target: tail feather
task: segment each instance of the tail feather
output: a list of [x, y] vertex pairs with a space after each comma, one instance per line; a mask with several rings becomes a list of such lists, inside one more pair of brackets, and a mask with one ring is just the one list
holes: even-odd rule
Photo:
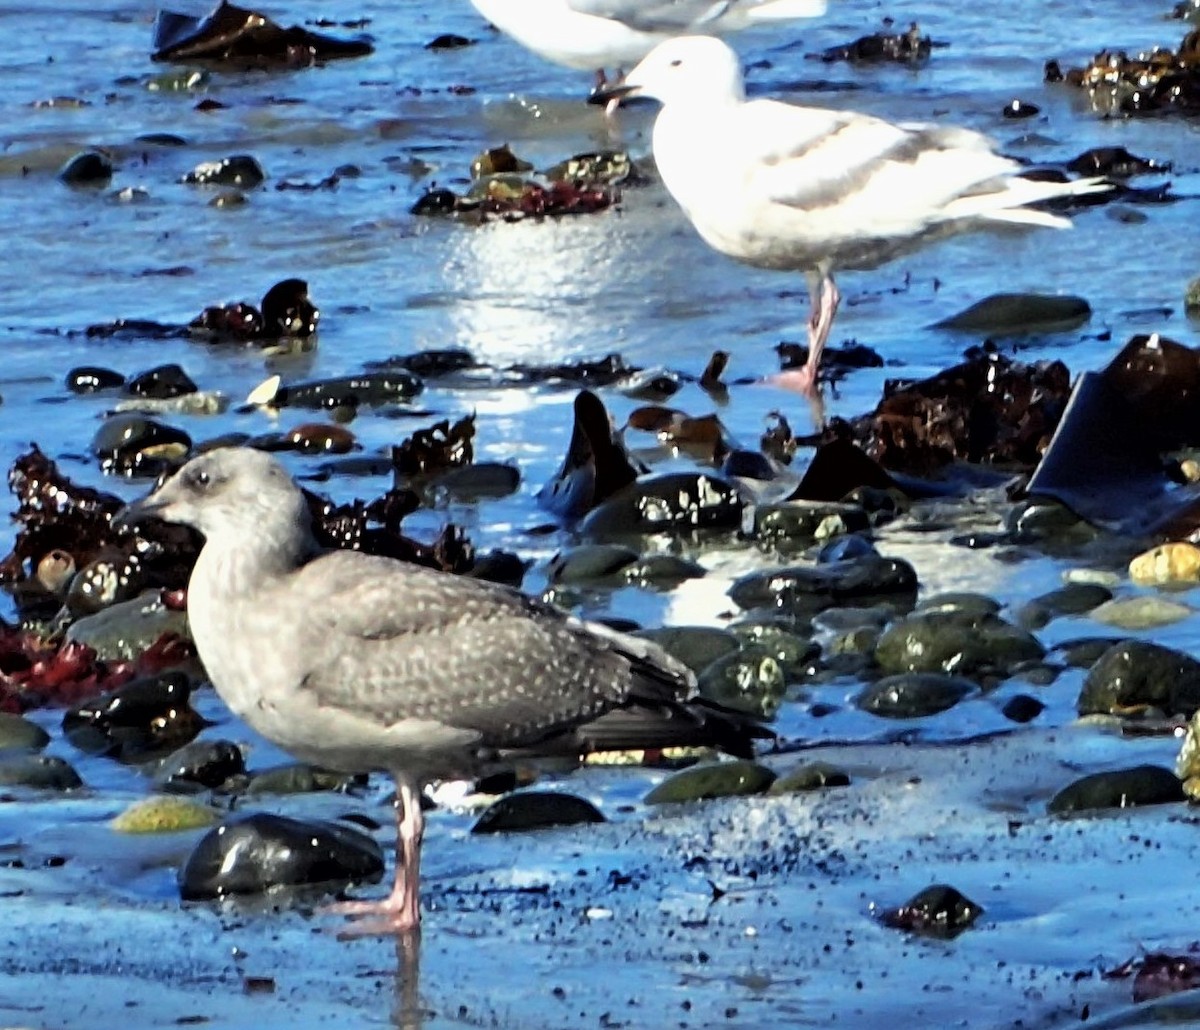
[[1062, 182], [1035, 180], [1014, 176], [1003, 180], [1003, 188], [985, 188], [957, 199], [945, 208], [945, 214], [951, 219], [964, 219], [977, 218], [1008, 223], [1068, 229], [1072, 224], [1068, 218], [1026, 206], [1050, 200], [1110, 191], [1113, 185], [1102, 178], [1088, 178]]

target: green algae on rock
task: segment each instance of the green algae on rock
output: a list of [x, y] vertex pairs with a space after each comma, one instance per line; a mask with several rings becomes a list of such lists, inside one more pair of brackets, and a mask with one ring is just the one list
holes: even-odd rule
[[662, 781], [645, 796], [644, 803], [650, 805], [681, 803], [725, 797], [755, 795], [765, 792], [776, 779], [776, 774], [761, 764], [745, 759], [692, 766]]

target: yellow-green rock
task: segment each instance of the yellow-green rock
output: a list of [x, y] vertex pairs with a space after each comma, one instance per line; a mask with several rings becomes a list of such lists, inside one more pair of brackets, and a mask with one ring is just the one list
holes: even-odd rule
[[208, 827], [216, 824], [220, 817], [219, 813], [210, 807], [187, 798], [174, 796], [151, 797], [134, 803], [112, 820], [111, 827], [118, 832], [134, 834], [145, 833], [166, 833]]
[[1192, 584], [1200, 582], [1200, 547], [1181, 541], [1160, 545], [1135, 557], [1129, 565], [1130, 576], [1134, 582], [1143, 585], [1155, 585]]
[[752, 795], [765, 792], [775, 780], [775, 774], [765, 767], [749, 760], [737, 760], [693, 766], [664, 780], [645, 796], [644, 802], [649, 805], [684, 802], [724, 797]]
[[1113, 599], [1090, 611], [1089, 616], [1094, 621], [1128, 630], [1138, 630], [1155, 628], [1173, 624], [1193, 614], [1193, 609], [1186, 604], [1155, 596], [1145, 596]]

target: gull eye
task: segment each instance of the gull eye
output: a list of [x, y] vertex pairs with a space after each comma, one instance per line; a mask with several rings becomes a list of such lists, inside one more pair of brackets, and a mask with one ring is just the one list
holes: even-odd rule
[[195, 469], [187, 476], [188, 485], [194, 489], [203, 490], [210, 486], [211, 478], [208, 472], [202, 469]]
[[678, 67], [682, 65], [682, 59], [675, 59], [670, 62], [670, 67]]

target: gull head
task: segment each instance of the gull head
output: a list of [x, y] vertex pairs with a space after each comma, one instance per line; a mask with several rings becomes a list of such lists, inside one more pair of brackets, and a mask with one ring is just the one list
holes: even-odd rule
[[250, 448], [228, 447], [217, 449], [194, 458], [158, 486], [146, 497], [129, 505], [118, 514], [114, 522], [127, 525], [152, 517], [193, 527], [210, 539], [217, 535], [229, 539], [249, 537], [259, 539], [272, 536], [277, 526], [285, 535], [302, 526], [306, 533], [310, 518], [305, 498], [282, 465], [268, 454]]
[[744, 100], [743, 72], [738, 55], [723, 41], [710, 36], [680, 36], [660, 43], [626, 75], [618, 89], [623, 96], [644, 96], [655, 99], [665, 105], [681, 103], [704, 104], [722, 100]]

